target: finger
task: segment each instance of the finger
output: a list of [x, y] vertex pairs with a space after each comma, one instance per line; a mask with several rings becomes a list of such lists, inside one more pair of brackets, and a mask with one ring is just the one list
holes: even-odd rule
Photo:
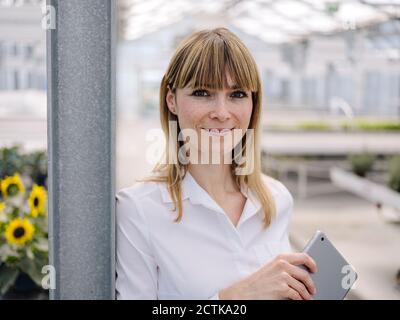
[[299, 295], [300, 295], [302, 299], [306, 300], [310, 300], [311, 298], [311, 296], [304, 284], [300, 281], [296, 279], [291, 276], [289, 276], [288, 280], [287, 278], [287, 283], [292, 289], [296, 290]]
[[290, 287], [289, 288], [287, 292], [287, 296], [286, 297], [292, 300], [303, 300], [302, 296], [298, 293], [298, 291]]
[[310, 271], [314, 273], [317, 272], [317, 266], [314, 260], [306, 253], [285, 253], [287, 254], [282, 254], [277, 257], [280, 257], [285, 260], [294, 265], [305, 265]]
[[316, 294], [316, 288], [313, 281], [308, 272], [294, 265], [288, 264], [287, 266], [287, 270], [286, 270], [291, 276], [300, 281], [305, 285], [309, 293], [309, 294], [314, 295]]

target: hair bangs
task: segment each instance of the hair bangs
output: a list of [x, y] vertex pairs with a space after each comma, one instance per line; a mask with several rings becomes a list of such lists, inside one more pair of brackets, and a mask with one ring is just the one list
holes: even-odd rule
[[229, 44], [229, 40], [216, 34], [210, 34], [207, 38], [194, 44], [193, 46], [186, 48], [187, 51], [182, 62], [182, 67], [176, 78], [176, 82], [172, 85], [177, 88], [182, 88], [186, 87], [195, 88], [201, 88], [217, 90], [221, 90], [228, 87], [227, 74], [228, 73], [235, 88], [249, 90], [253, 92], [260, 90], [257, 79], [257, 71], [254, 66], [254, 62], [250, 60], [247, 54], [238, 46], [233, 44]]

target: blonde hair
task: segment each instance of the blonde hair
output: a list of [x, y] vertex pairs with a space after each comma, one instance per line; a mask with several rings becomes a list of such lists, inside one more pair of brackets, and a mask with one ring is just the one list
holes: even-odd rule
[[[181, 183], [187, 171], [187, 165], [183, 165], [176, 161], [171, 162], [170, 156], [177, 159], [179, 149], [183, 142], [173, 139], [170, 131], [169, 122], [175, 120], [178, 124], [178, 132], [180, 132], [178, 117], [168, 109], [166, 98], [169, 87], [173, 92], [177, 88], [183, 88], [187, 86], [207, 88], [220, 90], [224, 88], [225, 72], [226, 68], [237, 85], [252, 92], [253, 109], [248, 129], [253, 129], [254, 148], [247, 150], [245, 146], [241, 151], [242, 156], [246, 155], [246, 161], [251, 161], [253, 169], [251, 174], [237, 175], [235, 180], [238, 187], [245, 185], [254, 192], [261, 204], [264, 211], [264, 227], [268, 226], [271, 222], [276, 210], [274, 199], [269, 189], [262, 181], [260, 144], [259, 146], [261, 125], [262, 91], [261, 83], [256, 64], [249, 51], [237, 36], [225, 28], [218, 28], [211, 30], [204, 30], [194, 33], [183, 41], [176, 50], [162, 79], [160, 87], [160, 116], [161, 126], [166, 139], [166, 146], [164, 154], [166, 161], [159, 161], [152, 171], [155, 175], [136, 181], [150, 181], [167, 183], [169, 193], [174, 204], [173, 211], [179, 210], [175, 222], [179, 222], [182, 218], [182, 204]], [[231, 168], [233, 174], [238, 166], [236, 161], [232, 161]], [[242, 138], [242, 145], [246, 146], [246, 134]]]

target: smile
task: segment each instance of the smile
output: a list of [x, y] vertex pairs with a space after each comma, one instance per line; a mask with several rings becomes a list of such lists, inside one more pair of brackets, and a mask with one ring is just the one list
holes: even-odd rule
[[223, 136], [227, 134], [232, 131], [233, 128], [200, 128], [205, 131], [210, 135], [215, 136]]

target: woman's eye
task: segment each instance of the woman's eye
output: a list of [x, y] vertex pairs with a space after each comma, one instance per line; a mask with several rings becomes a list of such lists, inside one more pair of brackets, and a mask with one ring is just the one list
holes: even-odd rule
[[232, 96], [235, 98], [242, 98], [247, 97], [247, 94], [243, 91], [236, 91], [232, 93]]
[[209, 96], [209, 93], [205, 90], [197, 90], [193, 91], [192, 95], [198, 97], [204, 97]]
[[[198, 90], [193, 91], [191, 95], [193, 96], [200, 97], [209, 97], [210, 95], [210, 93], [206, 90], [202, 89], [198, 89]], [[231, 95], [232, 98], [243, 98], [247, 97], [247, 94], [243, 91], [238, 90], [238, 91], [233, 92]]]

